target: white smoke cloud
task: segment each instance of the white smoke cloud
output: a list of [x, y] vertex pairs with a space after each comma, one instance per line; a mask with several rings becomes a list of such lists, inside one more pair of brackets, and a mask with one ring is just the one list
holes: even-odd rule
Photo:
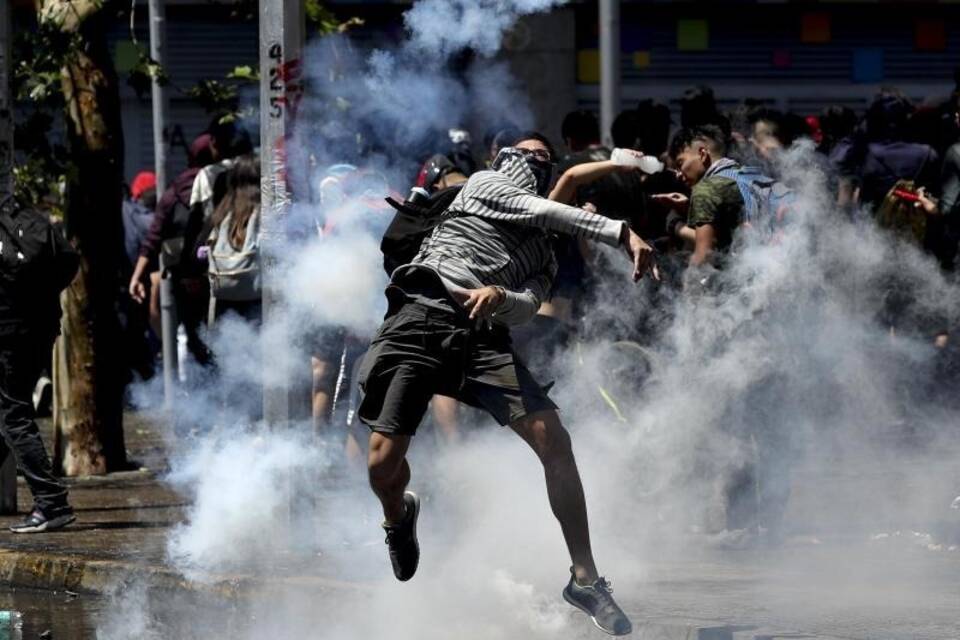
[[320, 449], [303, 434], [282, 434], [266, 431], [249, 432], [238, 424], [198, 442], [196, 448], [181, 460], [169, 478], [170, 483], [190, 496], [191, 502], [186, 521], [172, 532], [168, 546], [168, 555], [172, 563], [193, 580], [203, 581], [224, 573], [265, 569], [296, 540], [295, 532], [303, 526], [303, 517], [296, 511], [305, 491], [309, 491], [327, 465]]
[[419, 0], [404, 16], [404, 21], [410, 33], [410, 39], [406, 44], [411, 50], [445, 58], [463, 49], [472, 49], [485, 56], [493, 55], [499, 50], [505, 33], [523, 16], [547, 11], [563, 4], [566, 0]]
[[[905, 420], [941, 439], [956, 414], [933, 420], [917, 395], [934, 356], [927, 336], [901, 330], [893, 337], [883, 316], [896, 280], [911, 284], [911, 317], [955, 317], [956, 296], [926, 255], [836, 211], [821, 175], [810, 163], [810, 148], [799, 147], [784, 159], [784, 174], [799, 188], [800, 202], [791, 225], [777, 243], [747, 242], [702, 293], [661, 291], [629, 284], [622, 254], [607, 255], [614, 274], [602, 282], [585, 339], [553, 369], [558, 381], [553, 393], [571, 430], [584, 479], [598, 561], [627, 603], [646, 578], [649, 563], [686, 555], [704, 541], [742, 543], [725, 519], [728, 484], [756, 462], [758, 447], [766, 447], [776, 479], [789, 482], [793, 470], [818, 459], [824, 470], [878, 450], [897, 453], [888, 433]], [[511, 432], [494, 428], [488, 418], [456, 448], [431, 449], [426, 426], [411, 451], [414, 485], [424, 499], [421, 570], [412, 582], [398, 585], [392, 577], [379, 523], [378, 505], [366, 485], [361, 462], [333, 480], [310, 482], [341, 457], [342, 431], [333, 431], [323, 444], [259, 429], [217, 391], [191, 394], [184, 411], [217, 418], [220, 428], [194, 442], [175, 463], [174, 482], [193, 498], [189, 519], [169, 540], [170, 561], [192, 579], [204, 581], [231, 571], [291, 577], [315, 569], [312, 562], [294, 570], [275, 568], [276, 553], [312, 547], [297, 531], [314, 534], [323, 579], [354, 584], [356, 589], [298, 587], [253, 598], [243, 606], [189, 611], [189, 626], [174, 615], [139, 619], [140, 637], [193, 637], [190, 626], [229, 628], [235, 638], [285, 637], [504, 638], [593, 637], [587, 621], [562, 603], [558, 595], [568, 576], [566, 550], [546, 499], [541, 470], [533, 454]], [[382, 191], [407, 188], [417, 161], [436, 133], [461, 122], [529, 124], [523, 93], [504, 65], [483, 60], [461, 78], [444, 68], [448, 55], [466, 46], [489, 56], [519, 16], [560, 4], [556, 2], [420, 0], [405, 16], [411, 39], [394, 51], [362, 52], [339, 36], [310, 48], [308, 71], [315, 94], [306, 98], [297, 144], [315, 160], [320, 177], [330, 164], [349, 161], [387, 176]], [[307, 331], [325, 324], [368, 336], [383, 309], [378, 227], [358, 214], [335, 232], [290, 247], [283, 297], [293, 329]], [[306, 362], [309, 355], [239, 323], [224, 323], [214, 344], [229, 385], [264, 381], [278, 360]], [[800, 516], [787, 514], [788, 531], [822, 531], [838, 522], [855, 530], [872, 527], [872, 520], [851, 518], [825, 494]], [[613, 357], [609, 343], [624, 327], [645, 321], [658, 335], [645, 346], [650, 374]], [[133, 592], [118, 612], [163, 609], [153, 594]], [[129, 637], [112, 617], [100, 629], [104, 640]], [[296, 214], [314, 225], [327, 214], [314, 204]], [[290, 521], [291, 495], [319, 497], [299, 507]], [[947, 499], [923, 501], [945, 510], [956, 490]], [[265, 341], [266, 361], [250, 353]], [[920, 520], [931, 517], [925, 506], [913, 513]], [[924, 488], [945, 480], [937, 472]], [[864, 503], [876, 495], [857, 490]], [[653, 294], [663, 306], [651, 309]]]
[[352, 331], [361, 335], [370, 335], [385, 310], [383, 291], [386, 281], [378, 239], [371, 234], [359, 232], [340, 236], [335, 239], [320, 238], [308, 244], [294, 260], [285, 278], [287, 298], [294, 313], [312, 326], [349, 327]]

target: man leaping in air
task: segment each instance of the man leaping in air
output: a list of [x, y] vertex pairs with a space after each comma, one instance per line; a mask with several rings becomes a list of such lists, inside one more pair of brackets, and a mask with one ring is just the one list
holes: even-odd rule
[[555, 405], [510, 347], [509, 325], [530, 321], [550, 290], [556, 269], [549, 233], [563, 233], [624, 248], [632, 260], [634, 281], [649, 271], [656, 277], [652, 249], [624, 223], [545, 199], [550, 182], [554, 155], [548, 140], [538, 133], [527, 133], [499, 153], [491, 169], [471, 176], [411, 263], [394, 270], [387, 292], [389, 309], [365, 359], [359, 379], [365, 394], [357, 415], [371, 428], [368, 465], [370, 482], [383, 507], [389, 554], [396, 577], [403, 581], [412, 578], [420, 561], [416, 530], [420, 499], [406, 488], [412, 476], [405, 455], [432, 395], [443, 394], [488, 411], [501, 425], [507, 425], [531, 446], [544, 466], [549, 503], [560, 524], [572, 561], [571, 578], [562, 595], [569, 603], [587, 613], [601, 630], [614, 635], [630, 634], [633, 625], [613, 599], [608, 582], [598, 574], [592, 554], [584, 494], [569, 435], [561, 423]]

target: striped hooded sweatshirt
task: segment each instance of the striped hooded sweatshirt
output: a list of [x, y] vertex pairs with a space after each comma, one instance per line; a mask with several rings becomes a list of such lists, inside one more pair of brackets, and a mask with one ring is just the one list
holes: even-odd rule
[[501, 150], [494, 164], [495, 170], [480, 171], [470, 177], [410, 265], [398, 268], [393, 277], [412, 268], [426, 268], [438, 274], [449, 291], [478, 288], [492, 285], [504, 287], [506, 299], [493, 316], [495, 322], [508, 325], [525, 323], [533, 318], [543, 300], [547, 298], [557, 269], [549, 234], [553, 232], [618, 246], [626, 223], [590, 213], [584, 210], [536, 196], [536, 178], [521, 153], [512, 147]]

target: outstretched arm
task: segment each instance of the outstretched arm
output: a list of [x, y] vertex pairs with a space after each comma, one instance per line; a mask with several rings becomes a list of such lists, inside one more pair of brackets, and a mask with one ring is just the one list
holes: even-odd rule
[[615, 164], [610, 160], [576, 164], [563, 173], [549, 195], [549, 199], [558, 202], [569, 204], [574, 201], [577, 189], [614, 172], [634, 169], [630, 167], [624, 167]]
[[516, 185], [506, 177], [493, 172], [484, 172], [488, 175], [478, 174], [472, 177], [453, 205], [462, 213], [562, 233], [589, 240], [603, 242], [612, 246], [619, 245], [625, 222], [611, 219], [574, 207], [540, 197]]

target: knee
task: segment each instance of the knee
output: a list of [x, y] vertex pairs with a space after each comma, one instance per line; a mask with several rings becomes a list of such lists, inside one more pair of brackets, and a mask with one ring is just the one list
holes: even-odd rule
[[368, 471], [370, 482], [375, 485], [384, 483], [395, 477], [403, 461], [403, 456], [391, 440], [377, 433], [373, 433], [369, 442]]
[[547, 466], [567, 462], [573, 459], [572, 442], [568, 431], [563, 426], [554, 412], [549, 414], [533, 416], [526, 421], [525, 429], [528, 435], [528, 441], [542, 462]]

